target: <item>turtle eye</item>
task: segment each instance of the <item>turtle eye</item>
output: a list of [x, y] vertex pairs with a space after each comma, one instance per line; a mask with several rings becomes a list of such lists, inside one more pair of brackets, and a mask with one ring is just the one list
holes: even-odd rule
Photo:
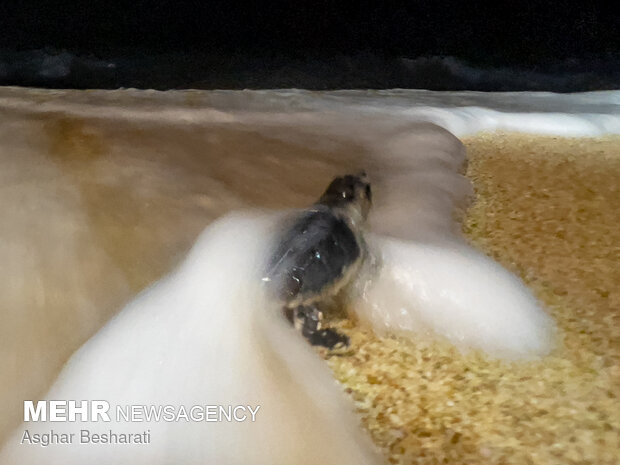
[[348, 185], [344, 187], [342, 191], [342, 197], [345, 199], [350, 199], [354, 197], [354, 187], [350, 185]]

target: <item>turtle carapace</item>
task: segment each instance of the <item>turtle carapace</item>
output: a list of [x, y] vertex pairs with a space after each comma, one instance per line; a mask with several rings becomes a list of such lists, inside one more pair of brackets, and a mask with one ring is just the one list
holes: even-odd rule
[[330, 184], [317, 203], [293, 217], [279, 239], [278, 244], [270, 258], [264, 280], [269, 283], [272, 291], [282, 304], [287, 317], [312, 345], [320, 345], [331, 349], [341, 345], [348, 346], [348, 337], [332, 329], [321, 327], [322, 307], [348, 285], [359, 269], [366, 253], [365, 243], [363, 237], [363, 226], [371, 204], [371, 189], [366, 174], [348, 175], [335, 178]]

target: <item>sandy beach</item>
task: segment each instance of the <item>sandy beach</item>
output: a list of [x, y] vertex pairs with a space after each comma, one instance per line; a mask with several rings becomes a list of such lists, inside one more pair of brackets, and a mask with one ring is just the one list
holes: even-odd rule
[[550, 355], [536, 362], [512, 363], [492, 361], [477, 353], [462, 354], [447, 344], [425, 341], [415, 342], [394, 338], [380, 339], [353, 327], [355, 353], [350, 356], [329, 358], [329, 364], [356, 403], [372, 436], [393, 463], [456, 464], [494, 463], [517, 464], [615, 464], [620, 453], [620, 293], [620, 138], [565, 138], [503, 133], [483, 133], [463, 139], [468, 153], [467, 175], [474, 183], [476, 197], [465, 218], [463, 230], [470, 242], [520, 276], [558, 323], [558, 348]]
[[[6, 201], [0, 203], [0, 250], [9, 266], [0, 271], [5, 321], [1, 329], [0, 390], [0, 441], [20, 422], [22, 398], [41, 399], [70, 355], [139, 292], [176, 268], [206, 225], [229, 211], [247, 208], [285, 209], [309, 206], [334, 175], [363, 167], [376, 168], [387, 152], [400, 149], [414, 162], [403, 176], [427, 183], [420, 192], [438, 199], [461, 181], [451, 164], [462, 148], [454, 136], [435, 126], [408, 121], [381, 127], [383, 115], [349, 116], [329, 112], [332, 97], [336, 109], [355, 100], [362, 107], [375, 95], [332, 96], [299, 95], [297, 102], [288, 95], [193, 93], [26, 91], [5, 88], [0, 173]], [[366, 327], [347, 319], [337, 322], [352, 338], [348, 353], [325, 358], [333, 373], [355, 405], [367, 430], [391, 464], [616, 464], [620, 446], [620, 135], [576, 138], [497, 132], [483, 132], [461, 137], [467, 151], [466, 173], [475, 191], [460, 227], [469, 243], [521, 277], [557, 323], [556, 348], [549, 356], [530, 362], [503, 362], [475, 352], [462, 353], [451, 344], [429, 337], [377, 337]], [[479, 110], [492, 101], [509, 109], [512, 96], [454, 95], [454, 110], [422, 108], [420, 114], [463, 134], [480, 124], [512, 126], [542, 124], [551, 132], [586, 130], [603, 130], [613, 117], [597, 106], [608, 97], [599, 95], [548, 96], [550, 105], [571, 105], [587, 116], [519, 113]], [[442, 95], [430, 93], [403, 97], [397, 92], [376, 100], [390, 110], [414, 103], [433, 106]], [[274, 108], [264, 116], [226, 108], [261, 106], [268, 102]], [[414, 189], [409, 212], [434, 212], [435, 204], [418, 209]], [[281, 109], [291, 101], [300, 108], [293, 116]], [[436, 166], [450, 176], [432, 178]], [[382, 185], [402, 187], [406, 178]], [[313, 114], [311, 104], [325, 112]], [[428, 161], [414, 164], [430, 153]], [[586, 105], [592, 99], [596, 112]]]

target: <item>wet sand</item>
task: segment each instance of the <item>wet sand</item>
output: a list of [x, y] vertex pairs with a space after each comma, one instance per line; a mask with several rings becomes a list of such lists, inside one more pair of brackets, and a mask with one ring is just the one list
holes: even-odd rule
[[329, 358], [328, 363], [357, 406], [373, 438], [393, 463], [508, 464], [616, 464], [620, 453], [620, 138], [577, 139], [509, 134], [481, 134], [464, 139], [468, 154], [467, 174], [473, 182], [477, 196], [465, 219], [463, 229], [470, 242], [523, 278], [558, 323], [558, 347], [549, 357], [530, 363], [502, 363], [475, 353], [463, 355], [447, 344], [427, 341], [409, 341], [392, 338], [379, 339], [345, 321], [339, 323], [353, 334], [353, 355]]

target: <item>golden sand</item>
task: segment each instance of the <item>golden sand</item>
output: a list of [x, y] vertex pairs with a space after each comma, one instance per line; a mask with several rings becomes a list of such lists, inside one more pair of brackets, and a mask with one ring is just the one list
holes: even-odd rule
[[341, 323], [352, 336], [352, 355], [330, 357], [327, 362], [356, 403], [367, 429], [392, 463], [459, 464], [618, 464], [620, 459], [620, 138], [574, 139], [506, 134], [482, 134], [466, 139], [469, 163], [467, 173], [475, 185], [476, 198], [464, 221], [463, 230], [473, 244], [523, 278], [555, 319], [559, 328], [557, 349], [544, 359], [533, 362], [509, 363], [494, 361], [475, 353], [464, 355], [445, 343], [378, 338], [346, 321]]

